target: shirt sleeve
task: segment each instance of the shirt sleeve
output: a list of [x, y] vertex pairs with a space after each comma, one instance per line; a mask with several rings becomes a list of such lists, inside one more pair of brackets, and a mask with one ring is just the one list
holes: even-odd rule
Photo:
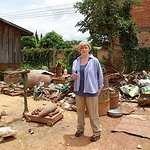
[[97, 72], [98, 82], [98, 86], [99, 88], [103, 88], [104, 86], [103, 79], [103, 75], [102, 68], [98, 60], [97, 61]]

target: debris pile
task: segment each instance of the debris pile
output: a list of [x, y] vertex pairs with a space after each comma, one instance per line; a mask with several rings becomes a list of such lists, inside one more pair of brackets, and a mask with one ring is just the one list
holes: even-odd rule
[[[61, 78], [60, 83], [59, 82], [60, 77], [53, 77], [53, 74], [49, 72], [39, 70], [39, 71], [34, 70], [27, 74], [31, 74], [27, 81], [28, 81], [28, 85], [36, 79], [36, 82], [34, 82], [34, 86], [27, 88], [26, 92], [32, 94], [34, 100], [45, 100], [50, 101], [54, 103], [56, 103], [64, 109], [71, 110], [75, 110], [76, 112], [75, 99], [75, 95], [72, 93], [73, 89], [73, 81], [69, 80], [70, 76], [67, 76], [67, 78]], [[110, 94], [110, 98], [112, 94], [114, 96], [116, 93], [118, 101], [137, 101], [140, 106], [149, 105], [150, 98], [150, 72], [146, 71], [138, 72], [132, 72], [128, 74], [124, 74], [124, 70], [121, 72], [117, 71], [113, 66], [107, 66], [105, 72], [107, 74], [109, 83], [108, 84]], [[24, 86], [20, 86], [20, 83], [16, 84], [8, 84], [4, 82], [0, 82], [0, 92], [4, 94], [7, 94], [13, 96], [22, 95], [24, 94], [23, 87]], [[37, 75], [41, 77], [37, 79]], [[117, 107], [117, 103], [116, 106], [114, 107]]]
[[[0, 83], [0, 93], [8, 95], [13, 96], [23, 95], [24, 93], [23, 87], [22, 87], [17, 84], [9, 84], [2, 81]], [[26, 89], [27, 93], [30, 93], [32, 90], [27, 89], [27, 91]]]
[[[138, 102], [140, 106], [149, 105], [150, 99], [150, 72], [142, 70], [144, 71], [140, 72], [132, 72], [128, 74], [121, 73], [117, 71], [117, 70], [113, 68], [109, 68], [107, 71], [108, 76], [109, 80], [109, 86], [111, 90], [109, 91], [111, 92], [118, 91], [120, 92], [120, 96], [122, 101], [131, 101]], [[114, 90], [114, 91], [112, 90], [113, 88]]]

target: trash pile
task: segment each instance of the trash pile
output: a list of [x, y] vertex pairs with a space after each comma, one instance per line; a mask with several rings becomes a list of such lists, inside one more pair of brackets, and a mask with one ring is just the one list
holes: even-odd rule
[[[45, 100], [50, 102], [48, 107], [36, 108], [30, 112], [23, 114], [27, 121], [31, 121], [45, 123], [49, 126], [53, 126], [56, 122], [63, 118], [63, 114], [61, 109], [71, 111], [76, 111], [75, 96], [73, 92], [73, 81], [71, 80], [71, 76], [68, 76], [59, 82], [54, 82], [52, 74], [47, 73], [44, 75], [40, 76], [40, 72], [37, 78], [37, 73], [33, 75], [28, 81], [28, 85], [33, 85], [26, 89], [27, 93], [30, 93], [35, 101]], [[103, 93], [104, 91], [105, 102], [103, 98], [102, 101], [106, 108], [106, 104], [110, 104], [110, 108], [105, 111], [105, 114], [109, 114], [109, 116], [114, 117], [119, 117], [125, 115], [130, 114], [135, 110], [128, 109], [127, 107], [127, 111], [124, 109], [117, 110], [118, 106], [118, 102], [127, 102], [129, 101], [138, 103], [139, 106], [146, 106], [150, 105], [150, 72], [148, 71], [136, 72], [132, 72], [128, 74], [125, 74], [116, 70], [115, 68], [111, 67], [105, 69], [105, 75], [107, 75], [107, 81], [103, 81], [105, 85]], [[23, 85], [22, 87], [20, 83], [16, 84], [11, 83], [11, 84], [6, 83], [2, 81], [0, 83], [0, 93], [9, 95], [13, 96], [20, 95], [24, 95]], [[0, 128], [0, 137], [2, 141], [5, 136], [16, 136], [16, 130], [12, 130], [8, 127], [6, 128]], [[0, 112], [0, 119], [2, 119], [2, 116], [7, 115], [5, 112]], [[114, 98], [113, 103], [109, 102], [109, 97], [110, 95], [110, 100]], [[29, 130], [29, 134], [34, 134], [33, 130]], [[48, 75], [50, 77], [44, 77]], [[9, 134], [6, 134], [6, 130], [7, 132]]]
[[[57, 83], [53, 82], [53, 74], [47, 71], [38, 70], [40, 71], [38, 71], [34, 70], [29, 73], [28, 72], [29, 77], [27, 81], [28, 85], [30, 85], [30, 89], [27, 85], [27, 89], [26, 92], [31, 94], [32, 95], [34, 100], [46, 100], [54, 102], [52, 103], [57, 103], [57, 105], [62, 106], [63, 109], [71, 110], [75, 110], [76, 112], [75, 99], [75, 95], [71, 92], [73, 92], [73, 81], [69, 79], [72, 76], [67, 76], [67, 78], [63, 78], [59, 84], [59, 79]], [[106, 67], [105, 74], [107, 74], [108, 78], [108, 83], [110, 95], [119, 91], [119, 99], [121, 99], [121, 101], [134, 101], [138, 102], [140, 106], [149, 105], [150, 97], [150, 72], [146, 71], [138, 72], [132, 72], [128, 74], [124, 74], [122, 70], [122, 72], [117, 71], [114, 67]], [[0, 84], [0, 93], [7, 94], [12, 96], [23, 95], [24, 93], [23, 88], [24, 87], [19, 84], [21, 83], [15, 84], [5, 84], [7, 83], [1, 81]]]
[[109, 78], [109, 86], [112, 87], [112, 88], [120, 91], [122, 101], [134, 101], [138, 102], [139, 106], [150, 105], [150, 72], [142, 70], [144, 71], [136, 73], [135, 72], [131, 72], [130, 74], [114, 73], [108, 74]]
[[[10, 84], [3, 82], [5, 81], [0, 81], [0, 93], [8, 95], [13, 96], [23, 95], [24, 93], [23, 88], [18, 86], [17, 84]], [[28, 93], [28, 90], [27, 91]]]

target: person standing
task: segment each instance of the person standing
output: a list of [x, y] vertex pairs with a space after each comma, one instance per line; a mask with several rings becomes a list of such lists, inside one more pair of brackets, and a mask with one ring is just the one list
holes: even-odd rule
[[81, 41], [78, 46], [78, 50], [80, 54], [78, 58], [74, 60], [72, 67], [72, 75], [74, 82], [74, 92], [76, 95], [77, 116], [78, 119], [77, 123], [77, 130], [75, 134], [76, 137], [80, 137], [84, 134], [85, 118], [85, 109], [87, 105], [87, 107], [89, 115], [91, 127], [93, 132], [93, 134], [90, 138], [91, 143], [100, 139], [101, 134], [101, 131], [99, 119], [99, 113], [98, 108], [99, 110], [98, 101], [98, 97], [103, 87], [103, 75], [101, 66], [98, 59], [91, 54], [91, 46], [88, 42], [84, 41]]

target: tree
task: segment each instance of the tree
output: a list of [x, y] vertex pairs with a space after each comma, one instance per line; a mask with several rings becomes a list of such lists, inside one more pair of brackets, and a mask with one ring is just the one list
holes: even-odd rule
[[117, 22], [119, 17], [119, 5], [116, 0], [85, 0], [82, 2], [77, 2], [74, 7], [85, 17], [83, 21], [78, 22], [76, 26], [80, 26], [79, 31], [83, 32], [89, 31], [90, 35], [90, 36], [89, 40], [93, 40], [91, 41], [96, 45], [103, 45], [107, 43], [111, 44], [113, 38], [118, 32], [117, 28], [118, 26]]
[[[62, 49], [67, 48], [72, 48], [76, 43], [73, 41], [64, 41], [61, 46]], [[78, 41], [78, 43], [79, 43], [79, 42]]]
[[[135, 49], [137, 49], [137, 40], [136, 29], [134, 21], [132, 20], [131, 13], [131, 5], [137, 2], [137, 0], [85, 0], [81, 2], [77, 2], [74, 6], [83, 16], [84, 14], [84, 20], [77, 23], [76, 26], [80, 26], [79, 31], [83, 32], [89, 31], [90, 35], [89, 40], [91, 40], [94, 44], [99, 46], [100, 45], [105, 46], [105, 45], [109, 48], [107, 49], [113, 50], [114, 48], [113, 43], [114, 45], [114, 39], [116, 38], [120, 38], [121, 46], [125, 53], [128, 48], [128, 54], [124, 53], [126, 56], [126, 61], [130, 58], [135, 59], [130, 51], [132, 51], [136, 52]], [[134, 64], [132, 63], [133, 64], [132, 68], [134, 71]], [[124, 36], [126, 35], [128, 36], [127, 38]], [[131, 64], [127, 64], [128, 67]], [[125, 42], [124, 40], [126, 38]], [[127, 33], [125, 34], [122, 33]]]
[[21, 46], [22, 50], [24, 48], [30, 49], [28, 48], [36, 48], [36, 40], [35, 36], [23, 36], [21, 39]]
[[40, 39], [44, 38], [43, 37], [42, 32], [40, 35]]
[[53, 31], [48, 33], [41, 39], [40, 40], [40, 44], [39, 42], [40, 46], [40, 47], [47, 48], [51, 48], [56, 47], [57, 48], [61, 48], [61, 46], [64, 41], [62, 38], [62, 36]]
[[39, 37], [36, 29], [35, 35], [36, 41], [38, 45], [39, 39]]

